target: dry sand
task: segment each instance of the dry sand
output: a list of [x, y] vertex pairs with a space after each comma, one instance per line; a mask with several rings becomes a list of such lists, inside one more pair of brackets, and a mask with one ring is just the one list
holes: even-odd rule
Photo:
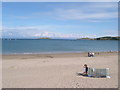
[[[3, 67], [3, 71], [2, 75], [3, 75], [2, 79], [3, 88], [117, 88], [118, 86], [118, 53], [116, 52], [103, 52], [101, 53], [97, 53], [96, 52], [95, 57], [87, 57], [87, 53], [75, 53], [55, 54], [41, 54], [21, 55], [3, 55], [3, 59], [2, 63]], [[90, 67], [97, 68], [110, 68], [110, 74], [111, 78], [97, 78], [85, 77], [77, 74], [84, 72], [83, 71], [83, 65], [86, 64]]]

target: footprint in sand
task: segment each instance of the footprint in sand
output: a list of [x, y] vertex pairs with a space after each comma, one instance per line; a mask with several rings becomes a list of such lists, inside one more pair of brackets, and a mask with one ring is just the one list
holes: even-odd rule
[[15, 68], [15, 66], [11, 66], [10, 68]]
[[50, 61], [43, 61], [45, 63]]
[[50, 58], [54, 58], [51, 56], [46, 56], [46, 57]]

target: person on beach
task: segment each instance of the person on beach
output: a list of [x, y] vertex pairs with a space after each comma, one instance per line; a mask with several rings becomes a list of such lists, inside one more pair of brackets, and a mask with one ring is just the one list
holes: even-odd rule
[[92, 53], [88, 52], [88, 57], [94, 57], [94, 53]]
[[94, 57], [94, 53], [91, 53], [91, 56]]
[[87, 75], [88, 69], [88, 68], [87, 64], [84, 64], [84, 70], [83, 74]]
[[90, 52], [88, 52], [88, 57], [90, 57]]

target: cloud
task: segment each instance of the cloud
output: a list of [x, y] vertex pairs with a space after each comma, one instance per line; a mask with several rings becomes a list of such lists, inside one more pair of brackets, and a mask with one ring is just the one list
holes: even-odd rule
[[33, 26], [25, 26], [27, 27], [23, 26], [19, 26], [21, 27], [3, 27], [2, 33], [3, 37], [14, 37], [12, 38], [17, 37], [25, 38], [29, 37], [33, 37], [33, 35], [39, 32], [41, 32], [45, 31], [45, 27], [44, 26], [42, 27], [43, 26], [39, 27], [35, 26], [37, 27]]
[[104, 32], [112, 36], [118, 35], [118, 30], [105, 30]]
[[[55, 31], [51, 32], [49, 29], [50, 27], [54, 27], [49, 25], [47, 25], [45, 26], [41, 27], [43, 26], [28, 26], [24, 27], [26, 26], [16, 27], [3, 27], [2, 34], [3, 38], [35, 38], [44, 37], [59, 38], [75, 38], [88, 37], [92, 37], [96, 35], [85, 35], [82, 33], [67, 33], [53, 32]], [[59, 26], [53, 26], [55, 27], [58, 28], [56, 27], [61, 27]], [[64, 27], [64, 26], [60, 26], [62, 27]], [[76, 26], [71, 26], [74, 27]], [[68, 25], [67, 27], [69, 27]]]
[[102, 20], [104, 19], [117, 18], [117, 12], [95, 12], [91, 13], [79, 10], [74, 9], [64, 10], [60, 9], [57, 11], [57, 15], [58, 19], [69, 20], [86, 20], [97, 19], [101, 19], [99, 20], [103, 19]]
[[[101, 32], [99, 32], [95, 33], [95, 31], [91, 32], [91, 30], [89, 33], [89, 28], [87, 28], [87, 31], [81, 28], [81, 26], [73, 25], [43, 25], [39, 26], [27, 26], [11, 27], [3, 27], [2, 32], [2, 37], [5, 38], [35, 38], [44, 37], [59, 38], [80, 38], [89, 37], [91, 38], [103, 36], [116, 36], [118, 35], [118, 31], [116, 30], [101, 30]], [[76, 30], [78, 31], [75, 31]]]
[[[80, 6], [73, 7], [74, 5], [68, 8], [64, 7], [66, 6], [62, 7], [58, 7], [51, 9], [53, 10], [47, 11], [34, 12], [28, 15], [24, 16], [16, 16], [16, 18], [23, 19], [38, 18], [46, 18], [50, 19], [65, 20], [83, 20], [89, 22], [101, 22], [106, 20], [109, 19], [117, 18], [118, 15], [117, 10], [117, 3], [88, 3], [84, 4], [80, 4]], [[95, 20], [96, 19], [98, 20]]]

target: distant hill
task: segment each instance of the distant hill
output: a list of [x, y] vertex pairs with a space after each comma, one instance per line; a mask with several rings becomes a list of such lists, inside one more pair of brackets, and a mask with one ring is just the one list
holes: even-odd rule
[[48, 37], [43, 37], [41, 38], [36, 38], [39, 39], [52, 39]]
[[120, 40], [120, 37], [98, 37], [100, 38], [95, 38], [95, 40]]
[[120, 37], [115, 37], [107, 36], [105, 37], [93, 38], [79, 38], [76, 40], [120, 40]]
[[92, 38], [79, 38], [76, 40], [95, 40]]

